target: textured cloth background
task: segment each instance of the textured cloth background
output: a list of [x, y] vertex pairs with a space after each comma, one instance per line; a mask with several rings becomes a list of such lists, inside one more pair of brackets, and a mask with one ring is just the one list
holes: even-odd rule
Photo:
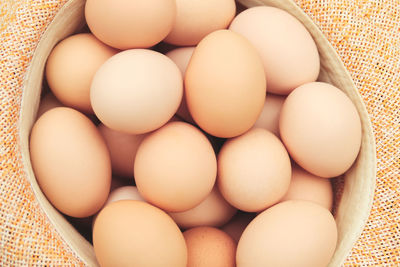
[[[347, 258], [346, 266], [400, 266], [400, 100], [400, 0], [294, 0], [313, 19], [336, 49], [352, 76], [365, 102], [375, 132], [377, 151], [377, 184], [372, 211], [361, 237]], [[66, 244], [50, 223], [38, 204], [22, 169], [21, 154], [19, 150], [18, 129], [23, 79], [39, 39], [51, 20], [66, 0], [0, 0], [0, 187], [0, 266], [53, 265], [82, 265], [82, 263]]]

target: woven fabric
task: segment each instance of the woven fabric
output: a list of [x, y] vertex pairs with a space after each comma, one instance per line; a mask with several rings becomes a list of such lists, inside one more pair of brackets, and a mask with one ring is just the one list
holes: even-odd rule
[[[400, 266], [400, 260], [400, 25], [400, 0], [295, 0], [298, 5], [311, 17], [324, 33], [338, 53], [349, 71], [366, 105], [374, 130], [377, 149], [377, 185], [370, 217], [360, 238], [353, 248], [346, 261], [345, 266]], [[84, 265], [68, 246], [49, 221], [37, 202], [22, 167], [21, 155], [19, 148], [18, 126], [25, 71], [29, 65], [36, 46], [41, 36], [51, 20], [66, 0], [0, 0], [0, 184], [0, 266], [54, 265], [59, 266]]]

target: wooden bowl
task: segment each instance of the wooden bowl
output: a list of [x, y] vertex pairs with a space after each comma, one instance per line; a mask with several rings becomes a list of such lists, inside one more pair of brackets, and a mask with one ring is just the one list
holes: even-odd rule
[[[344, 176], [344, 182], [335, 193], [338, 200], [335, 205], [335, 216], [338, 228], [338, 244], [334, 255], [329, 266], [340, 266], [345, 260], [356, 241], [359, 237], [368, 218], [373, 199], [375, 183], [376, 165], [375, 144], [371, 124], [363, 102], [349, 74], [335, 51], [323, 34], [308, 16], [291, 0], [238, 0], [241, 4], [247, 7], [262, 5], [274, 6], [289, 12], [305, 25], [313, 37], [319, 50], [321, 65], [320, 75], [318, 80], [330, 83], [343, 90], [354, 103], [359, 113], [362, 124], [362, 140], [361, 149], [357, 159], [352, 167]], [[74, 33], [84, 25], [84, 0], [69, 0], [59, 11], [41, 38], [33, 57], [31, 67], [27, 70], [22, 99], [21, 118], [20, 122], [21, 144], [25, 171], [39, 202], [49, 219], [74, 252], [81, 258], [84, 263], [90, 266], [98, 266], [92, 245], [84, 238], [78, 232], [48, 201], [40, 189], [37, 182], [31, 166], [29, 152], [29, 134], [36, 117], [39, 103], [46, 60], [53, 47], [62, 39]]]

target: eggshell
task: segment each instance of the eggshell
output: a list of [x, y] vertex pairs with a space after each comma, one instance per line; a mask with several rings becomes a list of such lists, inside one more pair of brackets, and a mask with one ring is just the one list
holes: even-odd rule
[[113, 47], [120, 49], [143, 48], [147, 48], [156, 44], [166, 37], [171, 30], [176, 17], [176, 5], [175, 0], [148, 0], [144, 1], [138, 0], [87, 0], [85, 7], [85, 15], [86, 21], [92, 33], [103, 42]]
[[281, 137], [290, 155], [302, 168], [315, 175], [327, 178], [338, 176], [342, 174], [349, 169], [357, 157], [361, 143], [361, 123], [360, 118], [354, 105], [351, 101], [342, 91], [330, 84], [319, 82], [314, 82], [303, 85], [295, 89], [287, 98], [282, 108], [279, 122]]
[[236, 258], [236, 263], [238, 267], [262, 267], [269, 266], [294, 267], [327, 266], [335, 250], [337, 239], [337, 230], [335, 221], [332, 215], [328, 210], [317, 204], [307, 201], [287, 201], [276, 205], [259, 214], [248, 226], [243, 233], [238, 244]]
[[[165, 54], [178, 66], [178, 67], [181, 72], [183, 78], [185, 76], [186, 70], [192, 55], [194, 51], [195, 47], [181, 47], [172, 50]], [[185, 92], [183, 92], [182, 102], [181, 103], [177, 111], [177, 115], [187, 122], [191, 123], [195, 123], [187, 107], [186, 100]]]
[[217, 181], [220, 192], [229, 203], [238, 209], [249, 212], [254, 212], [261, 211], [278, 202], [284, 195], [289, 187], [291, 176], [291, 165], [289, 156], [284, 146], [278, 138], [270, 132], [264, 129], [255, 128], [240, 136], [229, 140], [225, 142], [218, 155], [218, 176]]
[[107, 205], [99, 214], [94, 224], [93, 235], [93, 245], [97, 260], [102, 267], [113, 266], [119, 266], [162, 267], [167, 266], [186, 267], [187, 259], [187, 250], [184, 238], [178, 227], [166, 213], [159, 209], [151, 205], [141, 201], [129, 200], [122, 200]]
[[57, 107], [61, 107], [63, 106], [59, 100], [50, 92], [49, 92], [40, 100], [40, 104], [37, 113], [37, 118], [38, 118], [47, 111], [53, 108]]
[[[140, 195], [137, 189], [137, 187], [133, 186], [119, 186], [119, 187], [112, 189], [111, 193], [110, 193], [106, 202], [103, 207], [114, 202], [122, 200], [132, 200], [145, 201]], [[94, 223], [97, 218], [98, 214], [96, 214], [92, 221], [93, 226], [95, 224]]]
[[234, 0], [221, 0], [217, 1], [209, 0], [196, 0], [192, 1], [182, 0], [176, 0], [177, 10], [176, 19], [171, 31], [165, 39], [164, 41], [172, 44], [184, 46], [195, 45], [208, 34], [214, 31], [227, 28], [235, 15], [236, 7]]
[[295, 165], [292, 168], [292, 177], [290, 185], [288, 190], [284, 197], [280, 201], [293, 200], [304, 200], [311, 201], [315, 203], [319, 204], [329, 210], [333, 209], [332, 208], [333, 200], [333, 193], [332, 186], [330, 180], [325, 178], [319, 177], [307, 172], [299, 167]]
[[211, 227], [198, 227], [185, 231], [183, 234], [187, 245], [188, 253], [188, 262], [187, 267], [234, 267], [235, 265], [236, 244], [231, 237], [219, 229]]
[[279, 137], [279, 119], [280, 111], [284, 102], [285, 98], [286, 97], [272, 94], [267, 94], [267, 95], [262, 111], [254, 125], [253, 128], [263, 128], [270, 131], [274, 134]]
[[136, 152], [141, 142], [146, 135], [147, 134], [140, 134], [136, 135], [132, 134], [128, 134], [113, 130], [109, 128], [103, 124], [99, 124], [98, 129], [102, 135], [106, 143], [110, 153], [111, 162], [112, 168], [112, 172], [116, 175], [127, 178], [133, 178], [133, 173], [134, 161], [136, 154]]
[[102, 207], [108, 196], [111, 179], [111, 166], [109, 154], [105, 143], [95, 125], [84, 115], [74, 109], [63, 107], [56, 107], [43, 114], [33, 126], [30, 138], [30, 153], [32, 166], [37, 180], [42, 191], [50, 202], [60, 211], [70, 216], [77, 217], [86, 217], [94, 214]]
[[114, 202], [122, 200], [131, 200], [146, 201], [141, 196], [136, 186], [123, 186], [113, 190], [109, 195], [109, 196], [105, 204], [106, 205], [107, 205]]
[[210, 194], [200, 204], [193, 208], [189, 210], [183, 212], [171, 213], [169, 214], [180, 227], [185, 229], [200, 226], [211, 226], [218, 227], [224, 224], [230, 220], [236, 212], [237, 210], [228, 203], [222, 196], [217, 188], [218, 187], [214, 187]]
[[91, 87], [90, 93], [92, 106], [96, 114], [103, 124], [114, 130], [132, 134], [141, 134], [152, 131], [160, 127], [170, 120], [177, 110], [181, 102], [183, 91], [183, 85], [181, 73], [172, 60], [160, 53], [151, 50], [143, 49], [134, 49], [121, 52], [112, 57], [102, 65], [95, 75]]
[[236, 243], [238, 243], [241, 236], [243, 232], [249, 223], [255, 218], [255, 214], [253, 213], [246, 213], [240, 212], [234, 216], [228, 223], [221, 227], [221, 231], [222, 230], [226, 233], [231, 236]]
[[214, 136], [228, 138], [242, 134], [251, 128], [257, 119], [262, 109], [265, 100], [266, 88], [265, 77], [261, 59], [254, 47], [243, 37], [229, 30], [220, 30], [207, 35], [198, 45], [193, 54], [186, 71], [185, 80], [186, 99], [190, 113], [197, 124], [205, 131]]
[[211, 191], [215, 183], [217, 168], [216, 157], [210, 143], [203, 133], [195, 127], [187, 123], [181, 122], [171, 122], [154, 132], [148, 135], [142, 142], [138, 149], [134, 165], [134, 175], [137, 187], [140, 193], [143, 197], [147, 201], [169, 212], [180, 212], [193, 208], [202, 202]]
[[74, 108], [89, 114], [93, 113], [90, 101], [90, 86], [94, 75], [100, 66], [108, 59], [118, 51], [108, 46], [101, 42], [90, 33], [81, 33], [66, 38], [56, 45], [50, 54], [46, 64], [46, 68], [45, 73], [49, 86], [56, 97], [66, 106]]
[[229, 29], [242, 35], [248, 39], [256, 48], [262, 59], [268, 86], [268, 91], [272, 93], [286, 95], [290, 93], [293, 89], [305, 83], [315, 81], [318, 76], [320, 68], [319, 54], [316, 46], [310, 34], [301, 22], [285, 11], [277, 8], [264, 6], [259, 6], [248, 9], [237, 15], [230, 25]]

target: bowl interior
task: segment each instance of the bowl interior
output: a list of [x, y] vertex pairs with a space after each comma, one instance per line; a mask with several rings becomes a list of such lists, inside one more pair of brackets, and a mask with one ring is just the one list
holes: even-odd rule
[[[323, 34], [308, 16], [291, 0], [238, 0], [241, 4], [247, 7], [262, 5], [274, 6], [286, 10], [303, 23], [312, 35], [318, 47], [321, 63], [321, 72], [318, 80], [330, 83], [341, 89], [348, 95], [355, 105], [360, 115], [362, 123], [362, 141], [360, 153], [354, 165], [344, 176], [344, 182], [335, 193], [336, 195], [335, 216], [338, 227], [338, 244], [334, 255], [329, 266], [339, 266], [344, 262], [353, 245], [359, 237], [368, 218], [373, 198], [375, 184], [376, 162], [374, 138], [370, 121], [363, 102], [349, 74], [333, 48]], [[96, 266], [97, 264], [92, 245], [84, 238], [78, 232], [47, 200], [38, 185], [31, 166], [29, 154], [29, 134], [36, 117], [41, 93], [44, 69], [47, 58], [52, 49], [59, 41], [75, 32], [84, 25], [84, 0], [70, 0], [61, 8], [47, 29], [42, 36], [26, 74], [22, 99], [20, 122], [20, 141], [25, 171], [34, 191], [38, 201], [54, 226], [70, 247], [87, 265]]]

